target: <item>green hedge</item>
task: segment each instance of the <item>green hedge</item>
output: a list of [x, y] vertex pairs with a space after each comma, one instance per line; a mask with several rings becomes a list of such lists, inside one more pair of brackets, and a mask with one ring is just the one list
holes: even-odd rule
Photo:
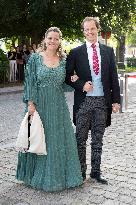
[[9, 61], [6, 55], [2, 49], [0, 49], [0, 83], [3, 82], [9, 81], [8, 80], [9, 66]]
[[127, 66], [130, 67], [136, 67], [136, 57], [130, 57], [132, 58], [128, 58], [126, 59], [127, 63]]

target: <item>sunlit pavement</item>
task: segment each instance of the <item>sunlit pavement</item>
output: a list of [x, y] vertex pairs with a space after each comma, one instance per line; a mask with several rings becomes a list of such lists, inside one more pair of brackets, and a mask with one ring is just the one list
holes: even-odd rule
[[[24, 106], [22, 102], [22, 92], [19, 94], [19, 87], [16, 92], [6, 92], [6, 88], [0, 96], [0, 205], [50, 205], [122, 205], [136, 205], [136, 78], [128, 78], [128, 108], [126, 111], [123, 106], [123, 113], [113, 114], [112, 117], [112, 125], [108, 128], [106, 130], [103, 142], [103, 150], [101, 167], [103, 176], [108, 180], [109, 184], [107, 185], [101, 185], [89, 179], [90, 167], [90, 135], [87, 144], [87, 161], [88, 167], [87, 171], [88, 177], [87, 181], [79, 188], [71, 189], [56, 193], [47, 193], [39, 190], [35, 190], [30, 187], [27, 187], [15, 179], [15, 175], [17, 160], [17, 153], [15, 150], [14, 145], [18, 132], [19, 127], [23, 116]], [[66, 93], [67, 100], [72, 118], [73, 93]]]

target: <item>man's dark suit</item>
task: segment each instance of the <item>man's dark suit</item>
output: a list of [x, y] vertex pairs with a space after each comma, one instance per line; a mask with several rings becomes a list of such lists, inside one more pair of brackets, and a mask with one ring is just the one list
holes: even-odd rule
[[[83, 45], [76, 48], [71, 51], [67, 59], [66, 68], [66, 83], [70, 85], [74, 88], [75, 88], [74, 96], [73, 117], [73, 121], [76, 126], [76, 119], [75, 117], [80, 105], [84, 100], [86, 94], [87, 93], [83, 92], [83, 87], [86, 81], [92, 81], [92, 80], [89, 63], [87, 52], [86, 44], [83, 44]], [[98, 44], [100, 45], [101, 65], [101, 78], [104, 92], [104, 96], [106, 100], [106, 103], [108, 107], [108, 112], [107, 125], [108, 127], [111, 123], [112, 103], [120, 103], [120, 92], [119, 87], [118, 78], [116, 70], [114, 53], [112, 48], [102, 44]], [[75, 72], [79, 78], [76, 82], [72, 83], [70, 79], [70, 78], [74, 73]]]
[[[76, 128], [76, 134], [77, 142], [79, 157], [81, 165], [82, 175], [85, 180], [86, 176], [86, 142], [88, 134], [87, 130], [90, 126], [91, 130], [92, 141], [91, 146], [91, 162], [92, 168], [90, 177], [100, 179], [100, 169], [102, 149], [102, 140], [105, 128], [105, 127], [110, 125], [111, 123], [112, 103], [120, 103], [120, 92], [117, 73], [116, 69], [114, 53], [112, 48], [105, 45], [99, 44], [100, 49], [101, 63], [101, 79], [103, 88], [104, 96], [104, 100], [102, 96], [97, 98], [90, 97], [86, 97], [86, 92], [83, 92], [83, 87], [87, 81], [92, 81], [91, 71], [90, 69], [87, 51], [86, 44], [85, 44], [73, 49], [67, 57], [66, 68], [66, 83], [70, 85], [75, 89], [74, 96], [73, 117], [73, 121], [76, 126], [76, 121], [78, 122]], [[71, 82], [71, 76], [76, 73], [79, 78], [76, 82]], [[101, 104], [97, 101], [98, 99], [103, 100], [104, 104], [101, 109]], [[100, 106], [99, 111], [97, 111], [97, 106]], [[87, 108], [91, 110], [86, 112]], [[92, 119], [90, 120], [90, 115], [92, 115]], [[95, 112], [95, 118], [93, 116]], [[104, 117], [106, 113], [107, 117]]]

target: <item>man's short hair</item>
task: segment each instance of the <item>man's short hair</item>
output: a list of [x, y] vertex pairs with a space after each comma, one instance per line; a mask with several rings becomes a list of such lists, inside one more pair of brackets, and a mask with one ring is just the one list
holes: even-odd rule
[[81, 29], [84, 30], [84, 23], [87, 21], [94, 21], [97, 28], [98, 29], [100, 29], [100, 25], [99, 18], [97, 17], [85, 17], [82, 22], [81, 25]]

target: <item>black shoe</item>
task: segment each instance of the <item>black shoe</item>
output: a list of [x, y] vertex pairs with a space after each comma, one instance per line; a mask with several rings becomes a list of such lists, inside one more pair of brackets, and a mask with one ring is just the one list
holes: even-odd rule
[[99, 176], [100, 177], [95, 177], [94, 179], [99, 183], [103, 184], [108, 185], [108, 181], [105, 179]]
[[83, 172], [82, 174], [83, 180], [84, 182], [86, 179], [86, 173]]
[[94, 179], [99, 183], [103, 184], [108, 185], [108, 181], [100, 176], [101, 175], [94, 174], [90, 174], [90, 176], [93, 180]]

